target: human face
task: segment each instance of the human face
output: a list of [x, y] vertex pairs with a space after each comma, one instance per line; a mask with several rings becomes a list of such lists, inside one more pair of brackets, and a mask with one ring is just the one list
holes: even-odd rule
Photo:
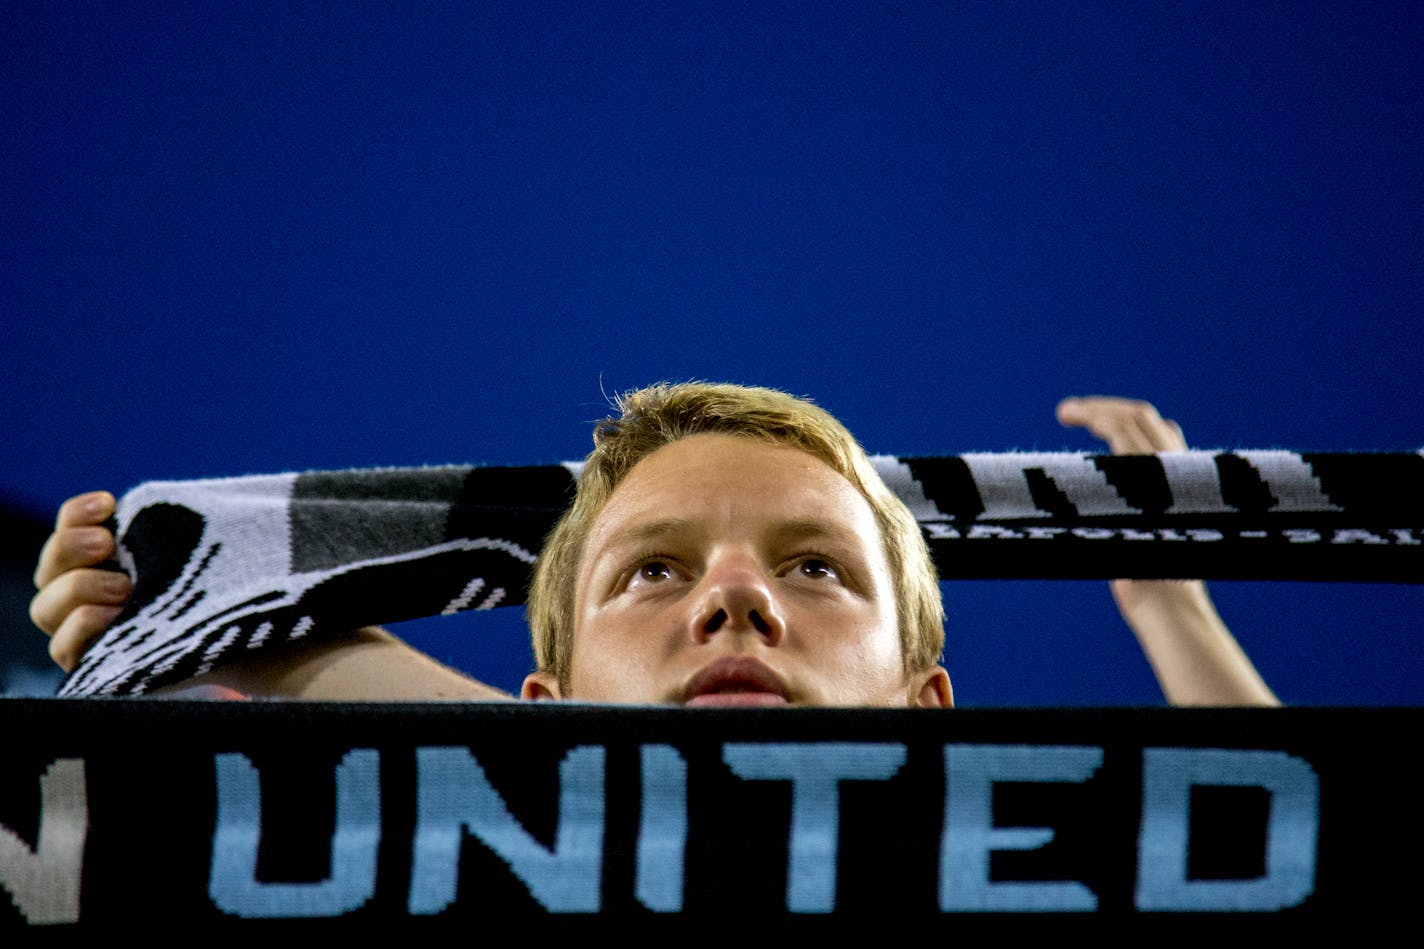
[[924, 677], [904, 676], [893, 589], [878, 528], [870, 504], [847, 480], [815, 456], [790, 447], [737, 436], [704, 434], [678, 440], [645, 457], [626, 475], [590, 528], [576, 583], [570, 689], [564, 695], [548, 676], [533, 675], [524, 692], [583, 701], [697, 706], [882, 705], [946, 704], [924, 701]]

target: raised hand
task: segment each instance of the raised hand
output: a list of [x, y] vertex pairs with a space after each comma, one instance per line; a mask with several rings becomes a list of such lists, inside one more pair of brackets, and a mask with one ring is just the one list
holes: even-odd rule
[[30, 603], [30, 616], [35, 625], [50, 637], [49, 653], [54, 661], [67, 672], [73, 670], [89, 644], [118, 617], [133, 587], [127, 574], [99, 566], [115, 556], [115, 538], [106, 523], [115, 511], [114, 495], [101, 491], [79, 495], [64, 502], [57, 513], [55, 529], [42, 548], [33, 580], [38, 590]]

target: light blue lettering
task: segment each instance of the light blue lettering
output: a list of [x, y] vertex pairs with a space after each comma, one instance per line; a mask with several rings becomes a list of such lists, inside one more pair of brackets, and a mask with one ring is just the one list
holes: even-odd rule
[[348, 751], [336, 770], [336, 825], [332, 845], [330, 878], [317, 882], [263, 883], [255, 878], [261, 827], [261, 794], [258, 773], [246, 756], [238, 753], [216, 755], [217, 809], [209, 885], [210, 898], [222, 910], [241, 917], [256, 918], [326, 917], [344, 914], [364, 905], [374, 894], [380, 826], [379, 755], [373, 748]]
[[636, 851], [636, 896], [641, 903], [654, 911], [677, 912], [682, 910], [684, 868], [687, 833], [686, 792], [687, 769], [685, 761], [674, 748], [664, 745], [649, 745], [641, 747], [641, 815]]
[[[1144, 750], [1143, 810], [1140, 833], [1136, 906], [1143, 911], [1273, 911], [1300, 904], [1314, 891], [1318, 826], [1319, 779], [1308, 762], [1280, 751], [1152, 748]], [[1251, 880], [1189, 880], [1187, 874], [1191, 787], [1200, 786], [1249, 786], [1265, 788], [1271, 795], [1265, 850], [1265, 874]]]
[[560, 764], [559, 820], [555, 846], [551, 852], [530, 835], [512, 815], [474, 757], [464, 747], [417, 748], [417, 821], [408, 905], [411, 914], [435, 914], [446, 908], [455, 899], [461, 843], [466, 829], [502, 858], [540, 904], [552, 912], [596, 912], [600, 907], [600, 897], [604, 824], [604, 747], [584, 746], [571, 750]]
[[902, 744], [836, 743], [799, 744], [768, 743], [764, 744], [725, 744], [723, 760], [741, 778], [760, 780], [789, 780], [793, 782], [792, 815], [788, 861], [787, 908], [797, 913], [828, 913], [834, 909], [838, 847], [839, 782], [843, 780], [885, 780], [893, 776], [905, 762], [906, 750]]
[[947, 745], [944, 750], [946, 788], [944, 824], [941, 837], [939, 901], [941, 911], [1095, 911], [1098, 897], [1080, 882], [990, 882], [990, 851], [994, 850], [1034, 850], [1048, 843], [1055, 836], [1052, 828], [997, 828], [993, 826], [992, 793], [995, 782], [1083, 782], [1101, 766], [1103, 749], [1099, 747], [1001, 745]]

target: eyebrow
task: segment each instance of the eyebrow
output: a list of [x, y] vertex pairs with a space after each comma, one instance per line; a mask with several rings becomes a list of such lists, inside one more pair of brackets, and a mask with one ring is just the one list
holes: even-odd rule
[[[845, 578], [851, 589], [864, 596], [871, 586], [863, 573], [867, 568], [856, 546], [863, 540], [858, 532], [839, 525], [812, 518], [794, 518], [773, 523], [769, 537], [776, 544], [822, 541], [840, 556], [848, 573]], [[636, 524], [610, 539], [595, 556], [593, 562], [604, 562], [611, 558], [620, 558], [631, 548], [655, 545], [669, 537], [700, 529], [695, 518], [659, 518]], [[868, 540], [872, 547], [880, 546], [879, 537]]]
[[626, 543], [644, 543], [658, 540], [669, 535], [674, 535], [695, 529], [696, 521], [684, 518], [661, 518], [645, 522], [619, 532], [608, 546], [613, 547], [620, 546]]
[[779, 541], [794, 541], [806, 539], [824, 538], [830, 541], [840, 543], [853, 543], [864, 539], [856, 532], [843, 527], [812, 519], [778, 522], [772, 532], [772, 536]]
[[[772, 539], [783, 542], [822, 538], [832, 542], [853, 543], [862, 539], [856, 531], [815, 519], [793, 519], [774, 523], [769, 533]], [[628, 544], [643, 544], [699, 529], [697, 520], [685, 518], [659, 518], [636, 525], [619, 533], [607, 547], [612, 548]]]

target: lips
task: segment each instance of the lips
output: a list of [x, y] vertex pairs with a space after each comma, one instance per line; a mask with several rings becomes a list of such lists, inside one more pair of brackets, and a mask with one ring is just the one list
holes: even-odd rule
[[730, 657], [715, 661], [698, 671], [689, 682], [683, 694], [683, 704], [689, 707], [752, 707], [785, 705], [790, 703], [788, 687], [771, 669], [756, 659], [745, 657]]

